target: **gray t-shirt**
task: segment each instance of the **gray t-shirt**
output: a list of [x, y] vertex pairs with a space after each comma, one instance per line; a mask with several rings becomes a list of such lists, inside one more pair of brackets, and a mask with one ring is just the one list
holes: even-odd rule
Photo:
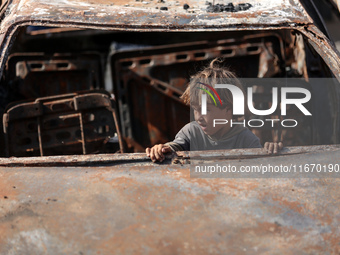
[[205, 134], [196, 121], [192, 121], [183, 127], [177, 134], [173, 142], [167, 143], [172, 149], [176, 151], [181, 150], [189, 151], [202, 150], [219, 150], [226, 149], [249, 148], [262, 148], [259, 138], [250, 131], [249, 129], [238, 126], [234, 126], [228, 133], [236, 134], [234, 135], [228, 135], [221, 139], [215, 140], [209, 136]]

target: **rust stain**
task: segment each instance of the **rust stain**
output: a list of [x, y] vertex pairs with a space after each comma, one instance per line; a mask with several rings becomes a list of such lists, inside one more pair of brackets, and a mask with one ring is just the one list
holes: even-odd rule
[[[114, 250], [121, 253], [150, 254], [265, 253], [295, 254], [302, 253], [339, 253], [339, 182], [336, 178], [325, 181], [282, 179], [276, 181], [265, 179], [190, 179], [189, 160], [202, 159], [217, 161], [252, 159], [256, 162], [269, 157], [262, 149], [249, 150], [194, 152], [185, 152], [169, 155], [164, 164], [153, 164], [144, 153], [115, 155], [111, 154], [0, 159], [0, 201], [0, 253], [22, 251], [32, 254], [84, 253], [88, 252], [109, 254]], [[320, 50], [324, 42], [328, 52], [320, 53], [328, 64], [332, 65], [339, 79], [339, 58], [322, 34], [312, 25], [312, 21], [297, 1], [289, 1], [296, 7], [287, 9], [286, 1], [277, 2], [281, 10], [261, 11], [261, 1], [255, 1], [259, 10], [245, 13], [206, 14], [204, 1], [185, 1], [158, 3], [154, 2], [92, 0], [88, 1], [72, 0], [66, 1], [14, 1], [2, 25], [3, 38], [1, 52], [2, 67], [11, 37], [17, 25], [46, 25], [110, 30], [173, 31], [242, 30], [295, 28], [314, 42], [313, 46]], [[328, 161], [327, 152], [339, 152], [339, 145], [332, 146], [291, 147], [282, 152], [281, 156], [304, 156], [309, 153], [325, 153], [324, 159]], [[181, 91], [167, 86], [167, 97]], [[155, 126], [148, 125], [153, 134], [160, 134]], [[161, 11], [155, 7], [166, 5], [169, 11]], [[182, 10], [184, 2], [190, 5], [189, 11]], [[153, 85], [165, 85], [154, 80]], [[176, 159], [180, 164], [170, 164]], [[145, 71], [140, 66], [136, 71]], [[142, 59], [135, 58], [129, 60], [138, 61]], [[137, 142], [135, 147], [142, 148]]]
[[12, 173], [1, 173], [0, 178], [0, 200], [6, 202], [14, 200], [17, 198], [17, 195], [21, 188], [20, 183], [12, 182], [11, 179], [12, 176], [16, 176]]
[[[103, 253], [113, 249], [123, 252], [148, 250], [152, 255], [161, 252], [171, 254], [176, 248], [179, 253], [187, 253], [193, 251], [197, 254], [203, 254], [213, 247], [219, 254], [243, 249], [260, 252], [273, 248], [287, 252], [292, 243], [300, 250], [313, 251], [326, 248], [318, 241], [314, 242], [313, 237], [306, 238], [312, 228], [317, 233], [324, 231], [326, 245], [332, 245], [331, 249], [336, 250], [336, 229], [328, 228], [337, 220], [335, 205], [327, 202], [318, 212], [324, 211], [333, 216], [331, 221], [311, 210], [325, 203], [320, 199], [311, 199], [315, 190], [311, 182], [306, 179], [303, 185], [296, 180], [281, 180], [280, 183], [265, 179], [193, 179], [187, 166], [177, 166], [169, 172], [164, 164], [162, 168], [139, 165], [120, 167], [115, 166], [75, 168], [26, 168], [20, 175], [12, 174], [14, 168], [1, 168], [0, 173], [8, 180], [1, 187], [8, 187], [14, 183], [20, 186], [20, 191], [14, 199], [16, 206], [6, 210], [6, 215], [13, 215], [12, 220], [0, 222], [3, 244], [7, 240], [14, 240], [19, 231], [30, 231], [43, 227], [49, 229], [50, 237], [64, 249], [91, 247], [95, 247]], [[58, 234], [61, 229], [73, 237], [74, 246], [70, 247], [63, 244], [68, 240]], [[338, 183], [330, 179], [326, 188], [335, 191]], [[294, 189], [298, 192], [288, 192], [280, 199], [283, 189]], [[298, 210], [298, 203], [300, 199], [306, 210]], [[310, 195], [302, 201], [302, 192]], [[274, 242], [264, 242], [274, 235]], [[0, 200], [0, 207], [9, 201]], [[328, 231], [333, 231], [334, 238], [329, 235]], [[296, 221], [301, 227], [294, 226]], [[207, 243], [198, 242], [204, 239]]]

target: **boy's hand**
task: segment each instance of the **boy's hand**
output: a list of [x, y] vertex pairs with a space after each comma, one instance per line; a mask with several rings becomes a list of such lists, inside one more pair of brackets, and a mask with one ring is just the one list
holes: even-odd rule
[[278, 153], [283, 147], [283, 143], [281, 142], [277, 143], [271, 142], [266, 142], [264, 145], [264, 149], [270, 154], [278, 154]]
[[170, 147], [166, 145], [162, 144], [159, 144], [154, 146], [150, 149], [151, 148], [146, 148], [146, 153], [148, 157], [150, 157], [153, 162], [159, 161], [162, 162], [165, 158], [164, 154], [172, 151]]

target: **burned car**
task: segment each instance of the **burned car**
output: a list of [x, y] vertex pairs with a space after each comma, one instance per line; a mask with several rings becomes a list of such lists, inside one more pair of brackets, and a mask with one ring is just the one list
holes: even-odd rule
[[[0, 89], [2, 118], [0, 185], [0, 252], [4, 254], [58, 254], [127, 253], [170, 254], [243, 253], [330, 254], [340, 252], [339, 237], [339, 194], [337, 176], [340, 159], [340, 86], [340, 56], [329, 36], [311, 0], [249, 1], [179, 1], [37, 0], [1, 1], [0, 67], [1, 83]], [[311, 98], [305, 106], [313, 115], [305, 116], [298, 108], [290, 107], [284, 116], [278, 108], [269, 118], [278, 120], [293, 119], [300, 124], [294, 129], [280, 125], [249, 128], [259, 137], [262, 144], [266, 141], [284, 141], [286, 148], [279, 156], [272, 157], [260, 149], [245, 149], [202, 152], [174, 152], [161, 164], [153, 164], [144, 152], [146, 147], [171, 141], [182, 127], [190, 121], [190, 109], [180, 98], [192, 75], [217, 56], [242, 79], [261, 79], [260, 83], [245, 85], [253, 88], [253, 102], [257, 109], [267, 109], [270, 105], [273, 85], [278, 80], [295, 80], [301, 87], [311, 91]], [[333, 167], [333, 175], [309, 178], [292, 176], [280, 179], [260, 178], [190, 178], [190, 165], [196, 160], [207, 162], [226, 162], [235, 165], [283, 164], [289, 162], [302, 169], [310, 163]], [[252, 114], [249, 118], [262, 119]]]

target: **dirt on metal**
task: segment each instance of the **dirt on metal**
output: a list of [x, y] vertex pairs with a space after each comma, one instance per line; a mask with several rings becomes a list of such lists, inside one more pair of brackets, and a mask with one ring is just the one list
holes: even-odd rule
[[[242, 179], [219, 178], [213, 179], [190, 178], [190, 172], [187, 164], [154, 164], [149, 161], [115, 165], [104, 165], [76, 167], [0, 167], [0, 252], [5, 254], [26, 252], [32, 254], [54, 253], [73, 254], [87, 254], [95, 252], [107, 255], [114, 250], [120, 253], [177, 254], [237, 253], [242, 254], [278, 253], [283, 254], [312, 253], [335, 254], [340, 252], [339, 239], [340, 235], [338, 226], [340, 205], [339, 178], [327, 179], [316, 178]], [[301, 162], [297, 154], [288, 158], [293, 162]], [[262, 159], [251, 159], [254, 164]], [[272, 162], [276, 162], [277, 158], [272, 158]]]

